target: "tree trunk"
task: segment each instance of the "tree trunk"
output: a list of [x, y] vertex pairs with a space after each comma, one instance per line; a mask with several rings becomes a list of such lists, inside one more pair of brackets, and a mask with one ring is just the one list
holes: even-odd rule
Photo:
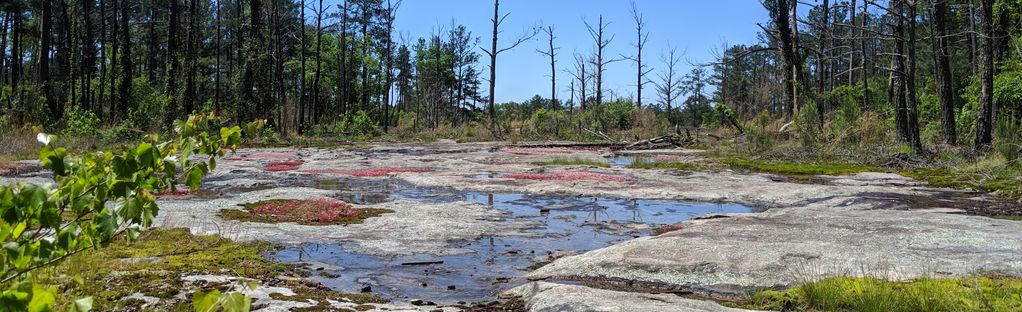
[[393, 25], [395, 17], [395, 9], [392, 4], [392, 0], [387, 0], [387, 15], [386, 44], [385, 53], [387, 54], [385, 57], [385, 86], [383, 92], [383, 130], [386, 134], [389, 130], [389, 122], [390, 94], [391, 86], [393, 83], [392, 71], [393, 67], [393, 48], [392, 37]]
[[346, 104], [348, 99], [347, 84], [348, 77], [347, 76], [347, 46], [348, 10], [348, 3], [346, 0], [342, 2], [342, 19], [340, 27], [341, 31], [340, 35], [338, 38], [338, 44], [340, 49], [337, 60], [337, 77], [339, 77], [337, 83], [337, 116], [342, 119], [346, 112]]
[[920, 154], [924, 152], [920, 139], [917, 106], [916, 69], [917, 60], [916, 53], [916, 36], [917, 4], [914, 0], [910, 3], [903, 4], [908, 7], [908, 30], [908, 40], [906, 43], [908, 51], [907, 61], [908, 65], [906, 79], [907, 98], [906, 105], [906, 111], [907, 123], [906, 128], [908, 132], [907, 140], [915, 153]]
[[196, 63], [197, 55], [195, 46], [197, 38], [196, 32], [198, 32], [196, 19], [197, 9], [197, 5], [196, 0], [189, 0], [189, 28], [187, 36], [186, 49], [186, 58], [188, 65], [184, 103], [184, 110], [186, 114], [192, 113], [197, 109], [196, 104]]
[[955, 97], [949, 58], [950, 45], [948, 39], [947, 21], [948, 13], [947, 0], [931, 0], [930, 21], [932, 30], [931, 43], [933, 52], [934, 72], [936, 80], [937, 93], [941, 106], [941, 139], [944, 144], [953, 145], [957, 142], [955, 115]]
[[319, 90], [321, 67], [321, 46], [322, 28], [321, 24], [322, 20], [322, 14], [323, 0], [319, 0], [319, 5], [317, 11], [316, 34], [316, 61], [313, 85], [312, 107], [315, 114], [311, 119], [315, 122], [319, 122], [321, 119], [322, 110], [320, 101]]
[[178, 33], [180, 32], [179, 15], [179, 0], [168, 0], [169, 6], [167, 53], [166, 66], [170, 67], [166, 77], [166, 94], [170, 97], [171, 101], [170, 106], [178, 110], [178, 96], [177, 84], [180, 62], [178, 55]]
[[490, 128], [491, 131], [496, 131], [495, 108], [495, 95], [496, 73], [496, 63], [498, 52], [497, 47], [500, 21], [499, 10], [499, 0], [494, 0], [494, 13], [492, 21], [493, 26], [492, 33], [491, 49], [489, 54], [490, 58], [490, 71], [488, 103], [488, 108]]
[[61, 116], [56, 98], [52, 94], [51, 86], [49, 56], [51, 48], [52, 22], [52, 9], [50, 1], [39, 1], [40, 9], [40, 28], [39, 51], [37, 51], [38, 65], [38, 79], [42, 95], [46, 97], [46, 105], [49, 110], [51, 122], [55, 122], [59, 120]]
[[976, 149], [985, 149], [990, 147], [992, 143], [992, 130], [994, 122], [994, 107], [993, 94], [994, 66], [993, 53], [994, 35], [992, 16], [993, 0], [981, 0], [981, 14], [980, 28], [982, 39], [979, 44], [980, 47], [978, 55], [981, 87], [979, 100], [980, 104], [979, 118], [976, 125], [977, 131], [975, 145]]
[[121, 67], [122, 73], [120, 91], [119, 107], [115, 108], [112, 114], [113, 120], [118, 120], [127, 112], [132, 84], [133, 73], [132, 68], [131, 44], [129, 23], [131, 4], [126, 0], [121, 0], [120, 8], [121, 12], [121, 16], [120, 20], [122, 33], [122, 44]]

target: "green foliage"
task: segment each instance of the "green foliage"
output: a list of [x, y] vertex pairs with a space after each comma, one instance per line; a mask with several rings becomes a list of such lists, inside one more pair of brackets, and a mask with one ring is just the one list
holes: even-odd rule
[[116, 126], [141, 130], [141, 132], [164, 129], [172, 120], [169, 116], [174, 116], [175, 108], [171, 107], [171, 97], [152, 85], [148, 79], [143, 77], [133, 79], [129, 103], [134, 104], [128, 111], [127, 118]]
[[[202, 177], [216, 166], [216, 158], [240, 143], [242, 129], [236, 126], [213, 131], [218, 120], [213, 114], [201, 114], [176, 123], [177, 138], [161, 142], [157, 136], [151, 136], [134, 146], [121, 148], [117, 151], [70, 155], [66, 149], [55, 145], [55, 136], [39, 133], [38, 140], [45, 145], [38, 152], [42, 166], [53, 173], [55, 183], [51, 185], [20, 184], [12, 186], [0, 186], [0, 238], [6, 251], [2, 258], [3, 266], [0, 270], [0, 286], [4, 291], [0, 296], [6, 307], [27, 308], [36, 301], [52, 295], [51, 291], [32, 284], [28, 277], [32, 271], [56, 264], [68, 257], [83, 251], [107, 246], [116, 237], [125, 233], [129, 239], [137, 236], [139, 229], [150, 225], [158, 212], [154, 194], [172, 190], [182, 181], [192, 189], [197, 188]], [[192, 155], [208, 155], [198, 162]], [[259, 122], [248, 125], [247, 130], [257, 128]]]
[[529, 121], [532, 130], [538, 135], [542, 137], [556, 137], [561, 132], [559, 128], [568, 123], [564, 110], [550, 110], [541, 108], [534, 111]]
[[1010, 117], [1003, 117], [998, 120], [994, 133], [995, 138], [994, 147], [996, 152], [1010, 162], [1018, 162], [1022, 155], [1022, 120], [1018, 120]]
[[369, 116], [367, 112], [363, 110], [360, 110], [353, 115], [349, 113], [334, 125], [333, 131], [347, 137], [359, 139], [366, 139], [374, 137], [377, 133], [377, 123]]
[[797, 112], [795, 118], [795, 128], [802, 146], [806, 148], [815, 148], [819, 147], [821, 143], [822, 131], [822, 117], [817, 103], [813, 102], [807, 102]]
[[65, 111], [64, 115], [66, 126], [63, 134], [70, 136], [89, 136], [95, 134], [101, 122], [97, 115], [90, 111], [85, 111], [76, 107], [72, 107]]
[[898, 282], [872, 278], [833, 277], [810, 283], [785, 291], [765, 291], [753, 294], [744, 307], [754, 309], [785, 311], [849, 311], [872, 312], [895, 311], [1017, 311], [1022, 308], [1022, 281], [1014, 279], [990, 277], [976, 277], [937, 279], [923, 278], [907, 282]]

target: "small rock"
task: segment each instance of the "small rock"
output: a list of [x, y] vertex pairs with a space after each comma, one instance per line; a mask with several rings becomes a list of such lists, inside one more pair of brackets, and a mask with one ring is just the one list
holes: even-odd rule
[[424, 303], [424, 301], [420, 299], [415, 299], [410, 302], [410, 304], [417, 306], [422, 306]]
[[370, 286], [365, 286], [361, 288], [361, 293], [371, 293], [372, 291], [372, 287]]
[[451, 285], [447, 286], [447, 289], [450, 290], [456, 290], [456, 285]]

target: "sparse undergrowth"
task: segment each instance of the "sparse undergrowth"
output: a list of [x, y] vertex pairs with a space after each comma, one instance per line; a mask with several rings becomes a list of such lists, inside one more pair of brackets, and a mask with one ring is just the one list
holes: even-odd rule
[[927, 168], [902, 171], [900, 174], [928, 182], [931, 186], [974, 190], [988, 192], [992, 192], [1012, 201], [1022, 201], [1022, 164], [1005, 162], [1002, 158], [995, 157], [991, 159], [983, 160], [968, 165], [949, 167]]
[[56, 266], [43, 269], [33, 276], [36, 282], [43, 285], [56, 285], [59, 289], [55, 311], [66, 310], [75, 299], [92, 296], [95, 311], [123, 310], [140, 310], [146, 303], [140, 299], [127, 299], [136, 293], [161, 299], [158, 303], [147, 305], [145, 309], [177, 311], [191, 310], [190, 292], [228, 289], [232, 285], [212, 283], [191, 283], [184, 280], [182, 276], [197, 275], [224, 275], [259, 281], [261, 285], [290, 288], [298, 297], [325, 303], [326, 299], [339, 300], [343, 298], [355, 303], [378, 303], [386, 301], [372, 295], [339, 293], [302, 279], [292, 265], [265, 260], [260, 254], [273, 249], [273, 245], [266, 243], [239, 243], [217, 236], [192, 236], [187, 229], [162, 229], [155, 228], [146, 231], [135, 241], [129, 244], [123, 239], [118, 239], [107, 248], [87, 251], [71, 257]]
[[721, 162], [731, 167], [783, 175], [801, 176], [816, 175], [848, 175], [866, 172], [883, 172], [888, 171], [881, 168], [860, 164], [851, 164], [831, 162], [810, 162], [804, 163], [761, 160], [756, 160], [740, 157], [727, 157], [720, 160]]
[[237, 220], [245, 222], [273, 223], [290, 222], [306, 225], [329, 225], [362, 223], [365, 219], [379, 216], [386, 213], [392, 213], [392, 210], [376, 208], [356, 208], [344, 202], [331, 199], [315, 199], [311, 200], [272, 200], [256, 202], [243, 205], [244, 210], [230, 209], [223, 209], [219, 212], [221, 217], [228, 220]]
[[611, 166], [605, 162], [586, 159], [574, 158], [557, 158], [553, 160], [546, 161], [533, 162], [533, 165], [540, 166], [589, 166], [606, 168]]
[[1022, 311], [1022, 280], [1009, 278], [980, 276], [976, 277], [935, 279], [923, 278], [908, 282], [896, 282], [873, 278], [833, 277], [784, 291], [767, 290], [755, 294], [743, 304], [735, 304], [744, 308], [781, 311], [857, 311], [862, 312], [901, 311]]

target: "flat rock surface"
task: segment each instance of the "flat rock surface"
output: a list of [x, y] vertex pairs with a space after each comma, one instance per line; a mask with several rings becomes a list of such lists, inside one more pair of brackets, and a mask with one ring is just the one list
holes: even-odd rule
[[873, 202], [856, 203], [852, 198], [835, 198], [811, 204], [774, 209], [761, 213], [732, 215], [728, 217], [687, 221], [683, 229], [658, 236], [640, 238], [578, 255], [562, 258], [529, 274], [529, 279], [603, 279], [636, 281], [670, 287], [689, 288], [711, 294], [736, 295], [752, 290], [768, 287], [788, 287], [798, 283], [836, 275], [877, 277], [900, 280], [924, 276], [947, 277], [987, 273], [1022, 276], [1022, 222], [927, 211], [905, 210], [876, 210]]
[[525, 301], [528, 311], [541, 312], [567, 312], [600, 311], [615, 312], [619, 311], [640, 312], [729, 312], [750, 311], [725, 307], [717, 303], [709, 301], [690, 299], [670, 294], [651, 294], [606, 290], [577, 285], [569, 285], [541, 282], [533, 282], [511, 289], [503, 294], [518, 297]]

